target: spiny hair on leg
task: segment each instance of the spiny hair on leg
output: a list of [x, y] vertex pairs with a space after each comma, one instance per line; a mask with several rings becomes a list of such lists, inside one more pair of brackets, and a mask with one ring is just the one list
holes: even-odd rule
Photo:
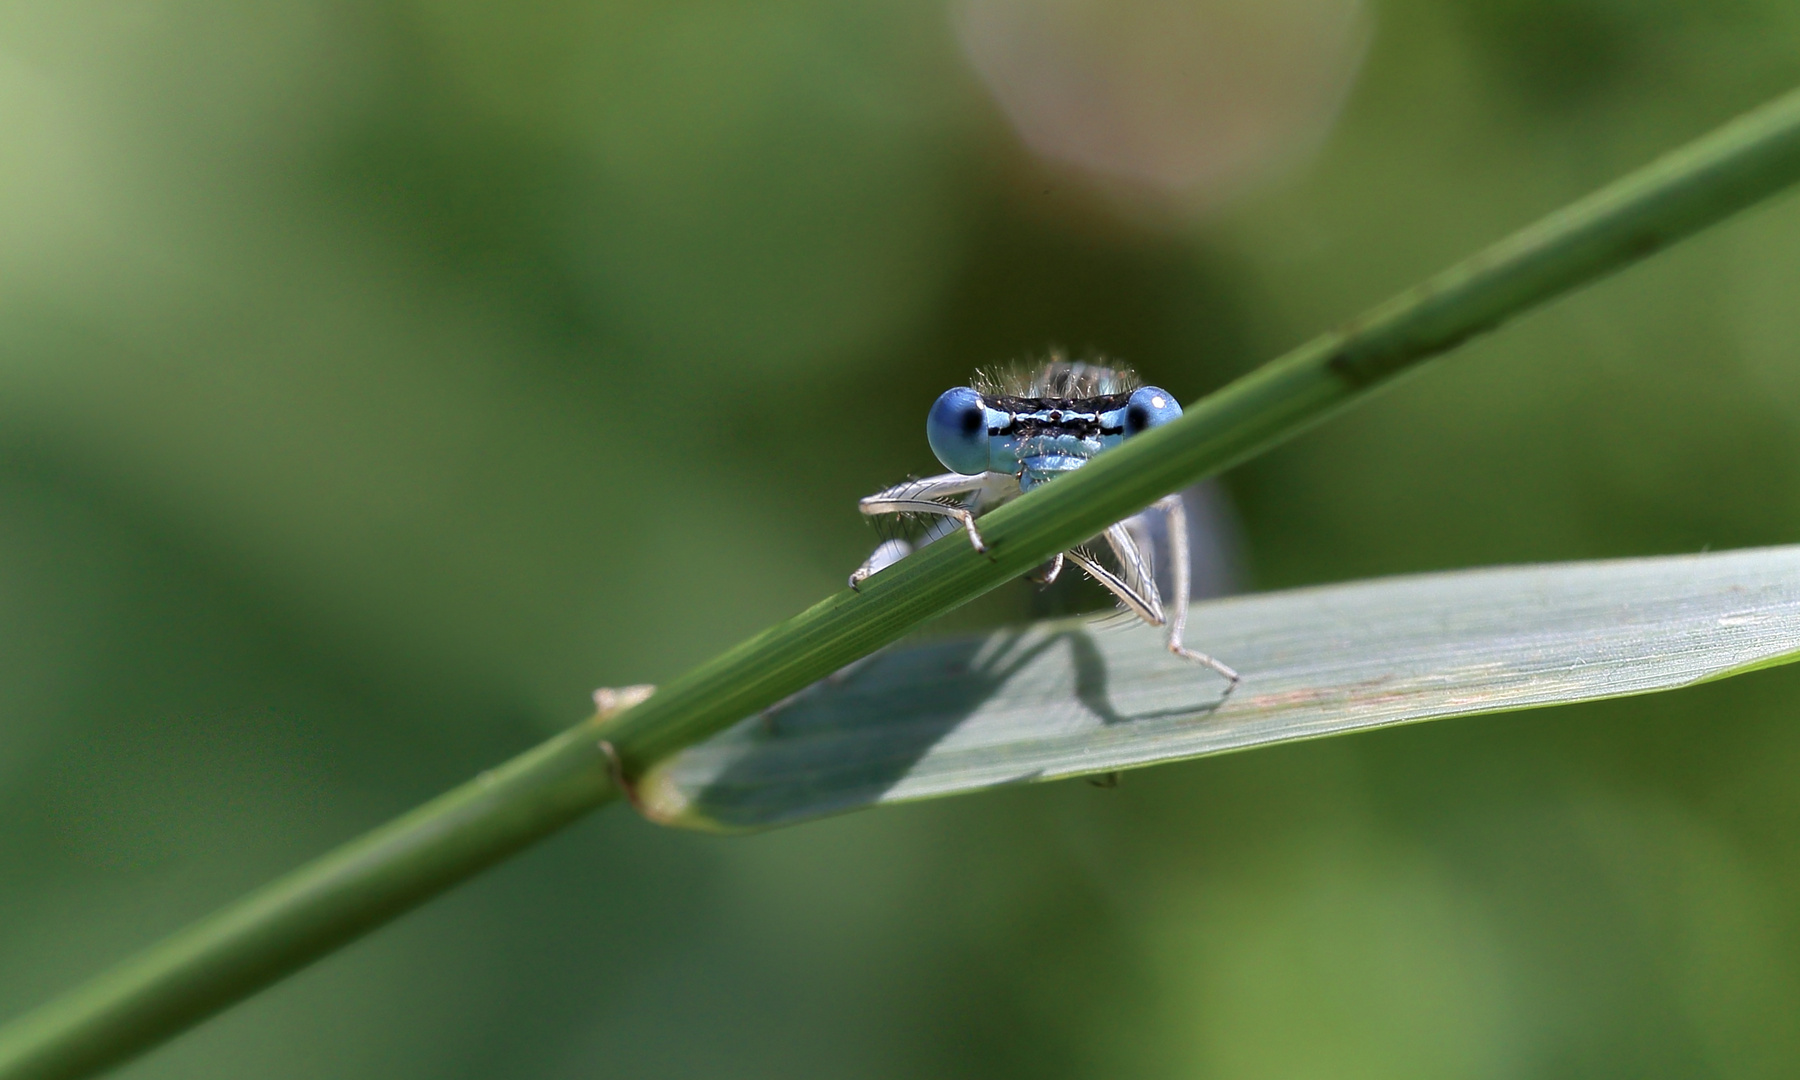
[[[916, 548], [922, 547], [948, 533], [962, 530], [963, 526], [954, 517], [916, 511], [864, 516], [883, 542], [897, 539], [906, 540]], [[971, 510], [966, 496], [937, 497], [932, 501], [948, 507]], [[901, 489], [902, 495], [925, 486], [924, 478], [909, 476], [906, 481], [891, 487]]]

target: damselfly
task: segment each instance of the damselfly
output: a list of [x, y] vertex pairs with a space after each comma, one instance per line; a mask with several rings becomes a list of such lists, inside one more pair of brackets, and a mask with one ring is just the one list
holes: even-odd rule
[[[982, 514], [1055, 477], [1081, 467], [1096, 454], [1181, 415], [1180, 405], [1169, 392], [1142, 384], [1130, 370], [1055, 360], [1034, 370], [978, 374], [974, 387], [956, 387], [941, 394], [927, 416], [927, 439], [935, 455], [950, 473], [897, 485], [859, 501], [863, 515], [926, 515], [932, 522], [915, 542], [896, 537], [883, 542], [849, 578], [852, 589], [924, 544], [960, 529], [978, 552], [987, 550], [976, 521]], [[1189, 648], [1183, 642], [1190, 591], [1189, 541], [1185, 506], [1179, 493], [1159, 500], [1141, 514], [1111, 526], [1101, 535], [1119, 569], [1104, 566], [1085, 545], [1056, 555], [1031, 576], [1042, 585], [1055, 580], [1068, 560], [1114, 595], [1125, 608], [1148, 624], [1167, 628], [1167, 647], [1175, 654], [1212, 668], [1236, 686], [1238, 673], [1217, 659]], [[1167, 612], [1156, 581], [1144, 518], [1151, 513], [1164, 514], [1173, 592]]]

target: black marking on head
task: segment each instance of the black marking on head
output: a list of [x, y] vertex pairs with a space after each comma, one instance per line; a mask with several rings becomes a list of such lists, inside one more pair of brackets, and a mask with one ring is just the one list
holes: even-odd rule
[[1147, 429], [1151, 419], [1149, 410], [1140, 404], [1133, 404], [1127, 409], [1125, 427], [1125, 431], [1129, 434], [1137, 434]]
[[1126, 407], [1130, 394], [1111, 394], [1077, 398], [1052, 398], [997, 396], [986, 399], [991, 408], [1008, 414], [1010, 418], [1004, 426], [989, 429], [989, 435], [1017, 435], [1026, 437], [1052, 435], [1087, 437], [1122, 434], [1124, 428], [1103, 426], [1100, 415]]

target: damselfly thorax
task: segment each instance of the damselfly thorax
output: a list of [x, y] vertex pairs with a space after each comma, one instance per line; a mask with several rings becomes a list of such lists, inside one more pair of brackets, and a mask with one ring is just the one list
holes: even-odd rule
[[[961, 528], [977, 551], [986, 551], [976, 520], [985, 512], [1082, 464], [1131, 437], [1182, 415], [1175, 397], [1157, 387], [1140, 385], [1135, 375], [1126, 369], [1055, 360], [1034, 370], [979, 374], [974, 387], [955, 387], [939, 397], [927, 416], [927, 439], [934, 453], [953, 472], [898, 485], [863, 499], [859, 505], [865, 515], [919, 515], [934, 521], [916, 541], [895, 538], [882, 543], [849, 578], [852, 589], [929, 541]], [[1033, 577], [1046, 585], [1058, 576], [1066, 559], [1111, 592], [1127, 610], [1154, 626], [1167, 626], [1170, 651], [1212, 668], [1236, 685], [1238, 673], [1216, 659], [1185, 647], [1182, 641], [1189, 598], [1189, 549], [1185, 508], [1178, 493], [1157, 502], [1143, 512], [1165, 514], [1173, 586], [1167, 613], [1155, 579], [1149, 550], [1137, 540], [1136, 518], [1112, 525], [1101, 535], [1117, 569], [1104, 565], [1086, 545], [1056, 555]]]

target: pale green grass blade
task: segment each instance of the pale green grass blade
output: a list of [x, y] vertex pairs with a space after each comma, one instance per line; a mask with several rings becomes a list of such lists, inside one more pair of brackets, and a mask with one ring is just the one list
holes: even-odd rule
[[1222, 679], [1168, 654], [1158, 630], [1065, 620], [893, 649], [673, 757], [649, 773], [639, 791], [650, 812], [671, 823], [718, 830], [769, 826], [879, 804], [1127, 768], [1363, 729], [1671, 689], [1800, 658], [1800, 546], [1704, 555], [1514, 567], [1397, 578], [1228, 599], [1197, 606], [1189, 638], [1241, 669], [1245, 680], [1221, 702]]

